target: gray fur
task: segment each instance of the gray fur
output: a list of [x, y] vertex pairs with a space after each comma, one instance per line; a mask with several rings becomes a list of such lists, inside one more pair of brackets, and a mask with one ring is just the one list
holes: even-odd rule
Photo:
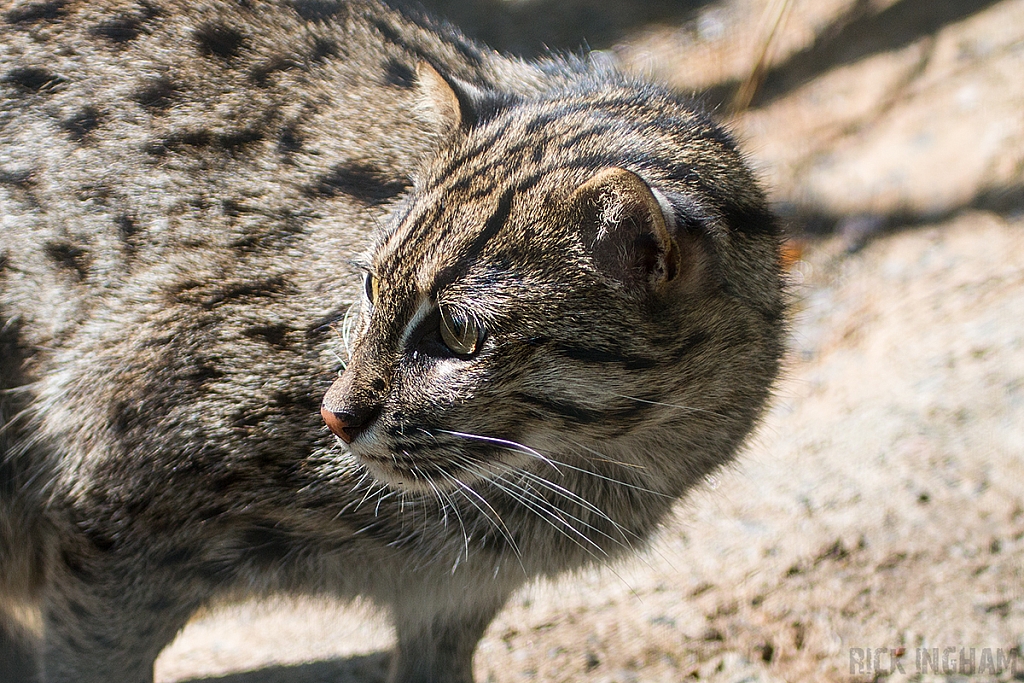
[[[274, 2], [51, 0], [9, 4], [0, 16], [0, 608], [0, 651], [14, 677], [37, 665], [46, 682], [135, 683], [152, 680], [152, 661], [197, 609], [216, 600], [278, 592], [368, 597], [393, 613], [399, 640], [390, 675], [394, 681], [471, 681], [475, 643], [512, 591], [531, 578], [602, 562], [642, 546], [686, 490], [733, 457], [762, 411], [779, 363], [784, 325], [777, 231], [764, 199], [728, 136], [674, 95], [576, 59], [520, 62], [475, 45], [446, 25], [363, 0]], [[480, 323], [481, 345], [470, 354], [451, 354], [437, 335], [438, 304]], [[347, 446], [328, 432], [318, 414], [322, 398], [326, 415], [361, 416], [360, 434]], [[15, 615], [41, 614], [38, 637], [21, 633]], [[376, 301], [362, 295], [361, 268], [377, 278]]]

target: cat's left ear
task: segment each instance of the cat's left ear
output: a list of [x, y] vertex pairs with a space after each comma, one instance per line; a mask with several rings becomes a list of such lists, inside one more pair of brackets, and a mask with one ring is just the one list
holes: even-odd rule
[[476, 118], [474, 102], [482, 97], [482, 93], [474, 86], [454, 78], [443, 76], [436, 68], [426, 61], [420, 61], [417, 65], [416, 78], [420, 100], [417, 114], [437, 127], [442, 134], [447, 135], [459, 130], [467, 130], [476, 124]]
[[674, 220], [666, 200], [661, 200], [642, 178], [627, 169], [614, 167], [601, 170], [576, 190], [570, 199], [574, 212], [581, 223], [581, 234], [595, 264], [602, 272], [633, 290], [660, 290], [678, 278], [684, 266], [680, 246], [674, 234]]

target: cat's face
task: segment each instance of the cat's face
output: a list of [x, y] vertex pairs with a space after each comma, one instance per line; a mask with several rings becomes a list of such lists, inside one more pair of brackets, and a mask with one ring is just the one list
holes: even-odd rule
[[[722, 351], [714, 315], [705, 312], [713, 287], [706, 239], [691, 225], [708, 199], [694, 192], [672, 200], [638, 171], [625, 170], [619, 137], [605, 131], [582, 143], [579, 131], [597, 128], [603, 117], [588, 112], [576, 122], [547, 118], [543, 130], [525, 131], [537, 118], [497, 119], [469, 133], [434, 165], [366, 258], [365, 290], [346, 369], [325, 397], [323, 414], [328, 424], [377, 479], [410, 490], [444, 489], [560, 457], [567, 452], [608, 453], [620, 442], [672, 428], [690, 410], [702, 410], [701, 380], [716, 368], [690, 367]], [[505, 141], [530, 136], [534, 145], [515, 147]]]

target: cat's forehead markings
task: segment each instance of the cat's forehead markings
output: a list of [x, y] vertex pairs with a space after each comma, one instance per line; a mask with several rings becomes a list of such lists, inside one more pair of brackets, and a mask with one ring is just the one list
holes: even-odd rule
[[437, 278], [439, 273], [443, 267], [441, 254], [436, 250], [431, 250], [424, 258], [423, 262], [417, 267], [415, 275], [415, 284], [418, 291], [429, 294], [435, 292]]
[[466, 235], [469, 239], [461, 244], [451, 242], [459, 239], [461, 235], [454, 235], [440, 248], [433, 252], [436, 257], [436, 267], [422, 271], [430, 276], [429, 289], [434, 295], [460, 278], [466, 275], [473, 265], [479, 261], [488, 243], [505, 227], [511, 213], [515, 189], [510, 187], [503, 192], [484, 221], [474, 220], [475, 230]]
[[[415, 204], [407, 215], [403, 217], [398, 226], [388, 234], [378, 250], [378, 257], [389, 259], [401, 255], [409, 250], [411, 245], [414, 249], [411, 253], [416, 254], [415, 243], [419, 241], [420, 233], [427, 229], [438, 220], [441, 207], [439, 203], [427, 200]], [[408, 258], [408, 252], [404, 254]]]

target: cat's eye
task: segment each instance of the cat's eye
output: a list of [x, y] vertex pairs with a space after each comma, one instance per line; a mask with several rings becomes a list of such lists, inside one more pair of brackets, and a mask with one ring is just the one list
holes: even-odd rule
[[366, 273], [364, 277], [364, 293], [370, 303], [375, 304], [376, 302], [378, 290], [378, 281], [376, 277], [370, 273]]
[[441, 338], [447, 348], [453, 353], [459, 356], [470, 356], [476, 353], [479, 349], [484, 337], [483, 327], [471, 316], [460, 314], [445, 306], [440, 306], [440, 332]]

